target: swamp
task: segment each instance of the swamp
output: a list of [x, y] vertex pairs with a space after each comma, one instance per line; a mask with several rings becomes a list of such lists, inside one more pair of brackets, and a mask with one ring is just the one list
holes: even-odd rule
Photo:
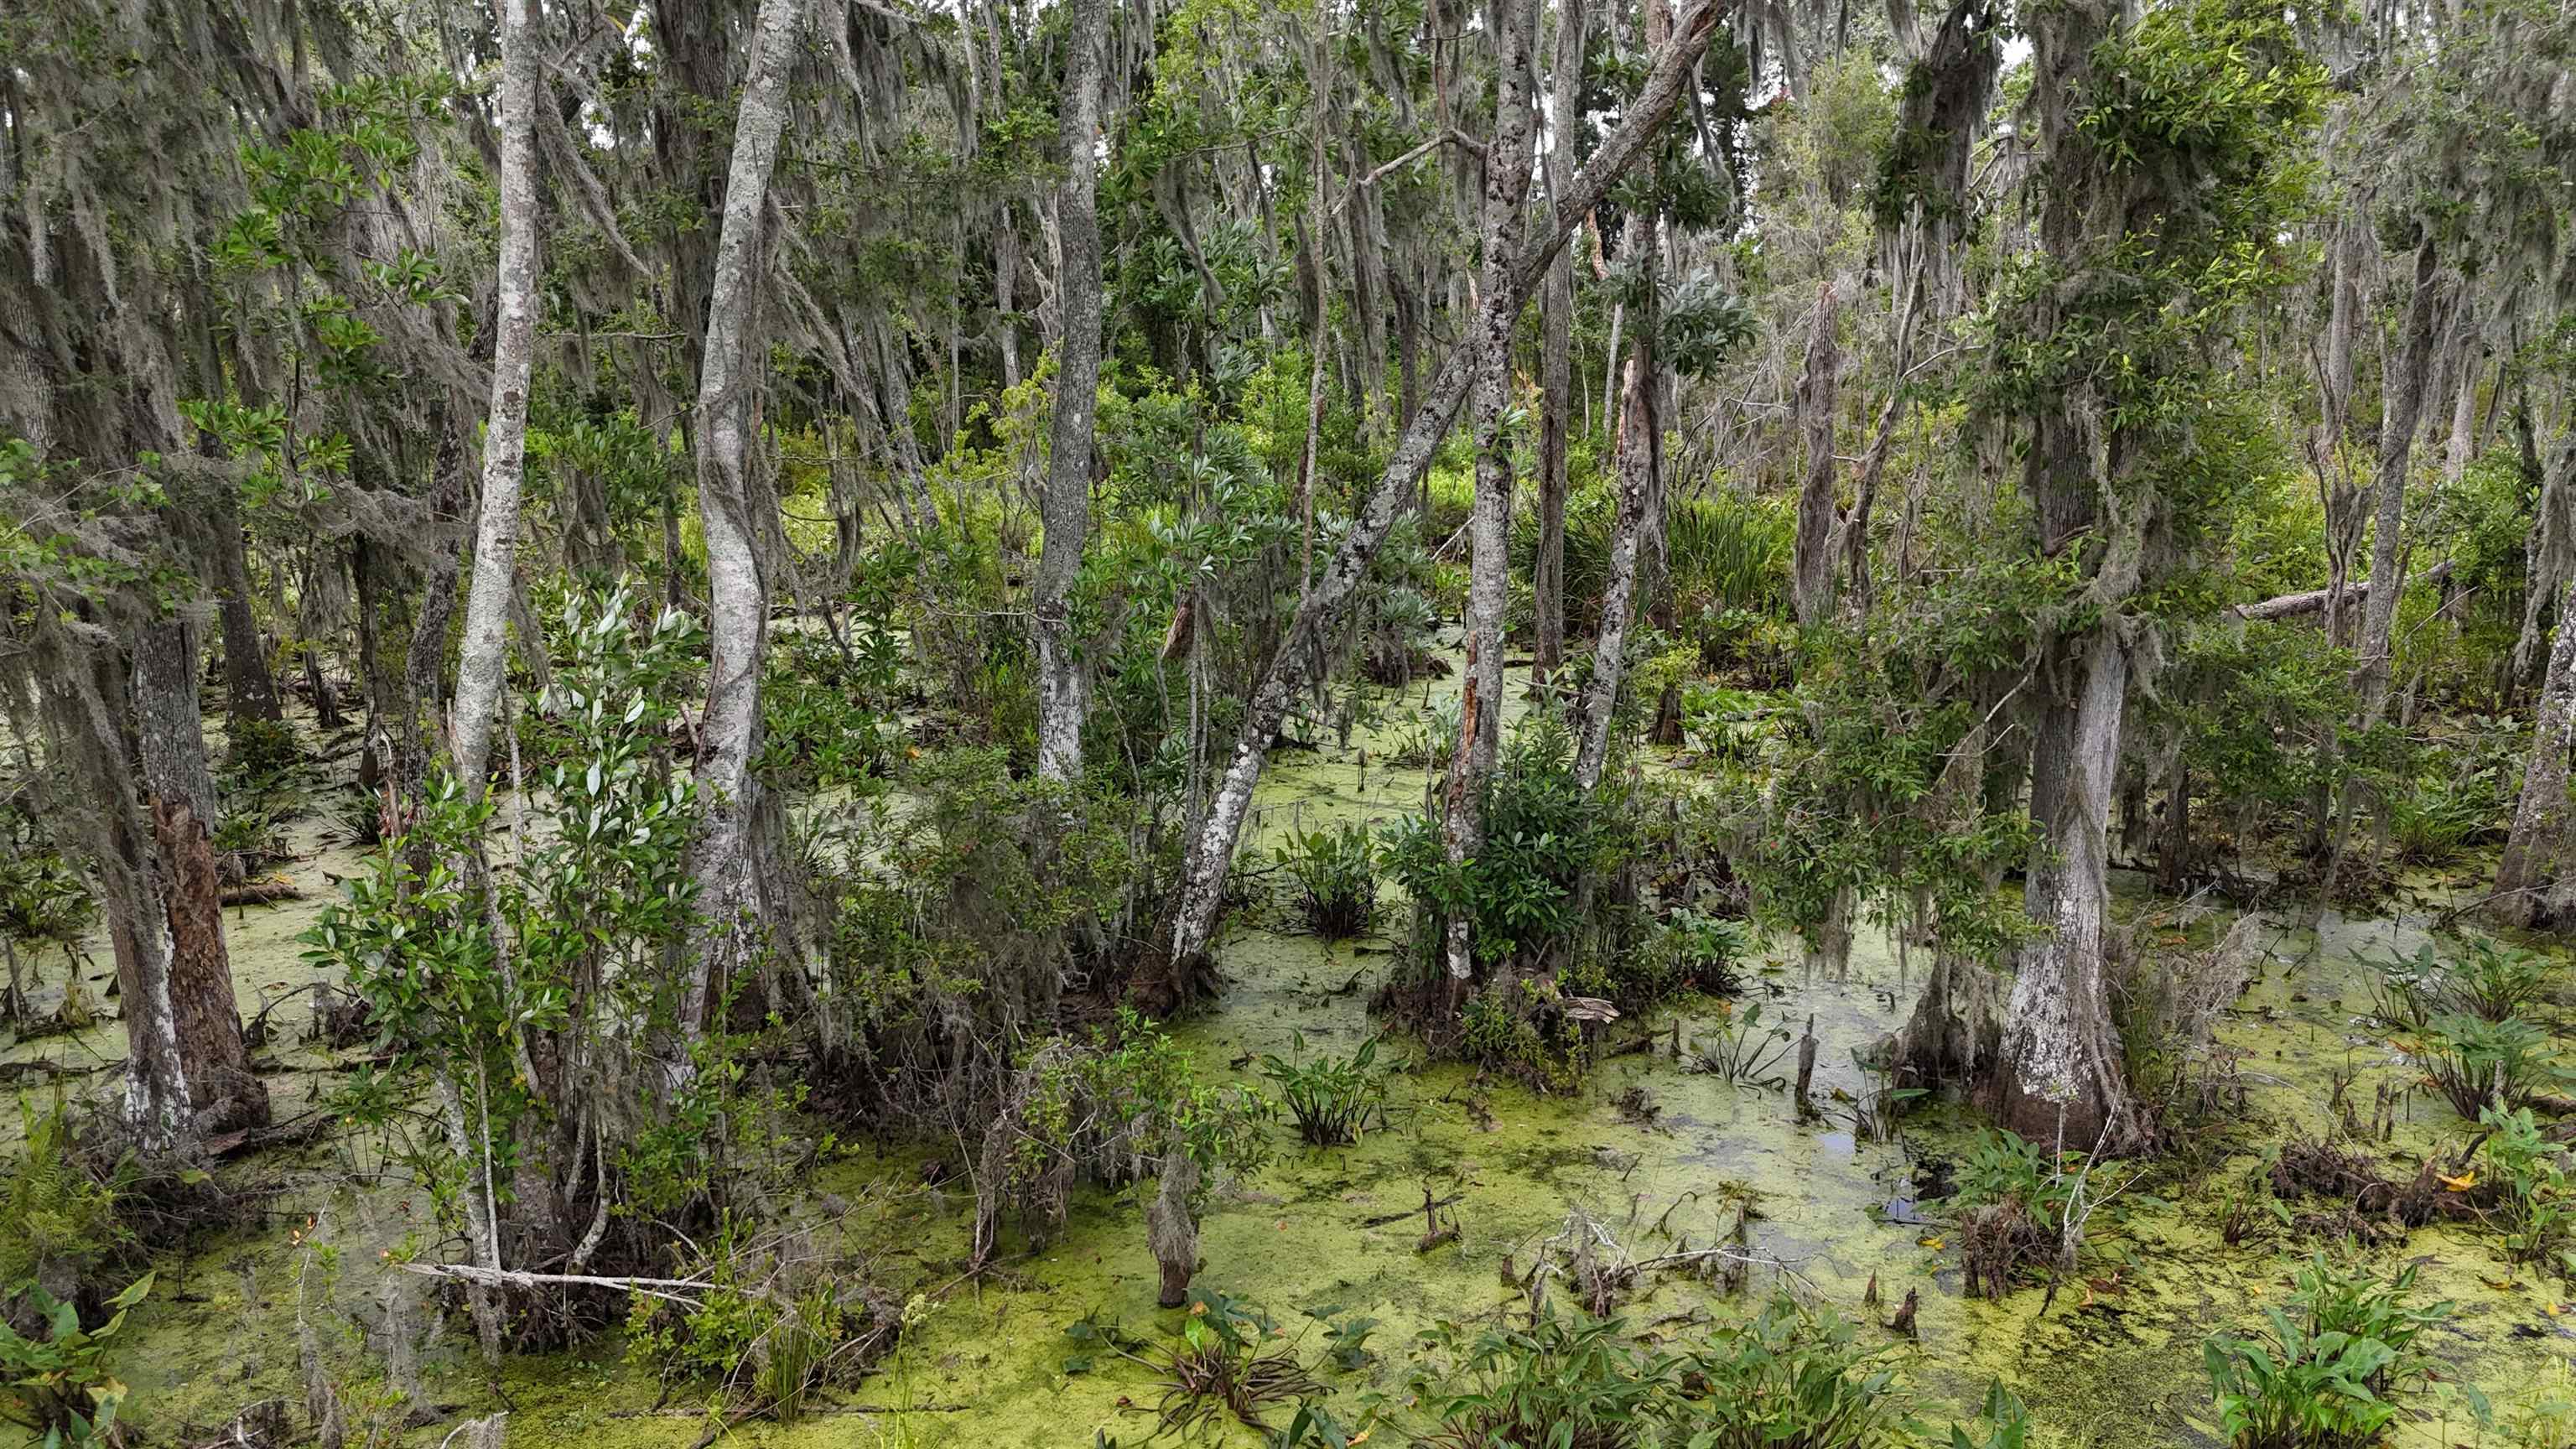
[[2294, 8], [2261, 0], [1289, 0], [16, 0], [0, 13], [0, 1149], [0, 1440], [61, 1449], [1238, 1446], [1242, 1449], [2576, 1449], [2576, 15], [2560, 0]]

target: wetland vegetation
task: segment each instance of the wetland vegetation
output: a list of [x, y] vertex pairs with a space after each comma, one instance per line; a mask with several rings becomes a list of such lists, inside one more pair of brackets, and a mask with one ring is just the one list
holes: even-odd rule
[[0, 1087], [0, 1430], [50, 1449], [1230, 1445], [1473, 1449], [2576, 1446], [2576, 809], [2576, 19], [2546, 0], [2300, 10], [2253, 0], [1825, 5], [1809, 0], [1377, 0], [1291, 4], [836, 0], [18, 0], [0, 25]]

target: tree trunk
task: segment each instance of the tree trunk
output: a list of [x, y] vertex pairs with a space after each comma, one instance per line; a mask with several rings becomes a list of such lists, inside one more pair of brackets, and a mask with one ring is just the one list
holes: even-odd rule
[[2025, 910], [2048, 934], [2019, 949], [1997, 1071], [1986, 1087], [1986, 1107], [2006, 1126], [2034, 1141], [2086, 1152], [2103, 1143], [2116, 1151], [2134, 1144], [2139, 1135], [2110, 1011], [2102, 933], [2107, 911], [2107, 826], [2127, 693], [2127, 656], [2111, 629], [2099, 629], [2066, 649], [2060, 662], [2076, 698], [2047, 707], [2034, 740], [2033, 805], [2044, 833], [2025, 888]]
[[[1333, 634], [1400, 508], [1412, 502], [1440, 441], [1459, 413], [1476, 372], [1477, 349], [1472, 344], [1454, 349], [1431, 381], [1365, 505], [1283, 633], [1249, 701], [1226, 771], [1190, 838], [1170, 939], [1168, 1008], [1196, 992], [1223, 899], [1225, 879], [1270, 747], [1314, 660], [1316, 642]], [[1703, 0], [1687, 15], [1657, 62], [1624, 123], [1580, 170], [1544, 231], [1521, 245], [1516, 263], [1480, 294], [1472, 338], [1511, 324], [1564, 240], [1635, 160], [1675, 109], [1692, 72], [1711, 41], [1722, 6], [1715, 0]]]
[[538, 268], [538, 201], [534, 134], [535, 108], [543, 102], [536, 0], [503, 0], [498, 307], [474, 560], [460, 651], [451, 741], [456, 769], [469, 800], [484, 795], [493, 727], [506, 674], [506, 628], [513, 600], [526, 429], [541, 279]]
[[[683, 1051], [707, 1030], [715, 1004], [729, 985], [749, 978], [776, 921], [760, 870], [761, 786], [751, 769], [760, 734], [760, 682], [768, 599], [748, 476], [759, 378], [755, 364], [764, 214], [770, 180], [786, 118], [788, 83], [800, 26], [801, 0], [762, 0], [737, 122], [710, 293], [697, 404], [696, 463], [710, 592], [710, 666], [698, 781], [701, 815], [690, 868], [698, 886], [699, 917], [677, 1013], [677, 1046]], [[676, 1077], [690, 1070], [684, 1054], [665, 1064]]]
[[1031, 603], [1037, 669], [1038, 773], [1047, 779], [1070, 780], [1080, 777], [1089, 675], [1072, 633], [1071, 596], [1088, 535], [1093, 432], [1102, 344], [1101, 259], [1096, 205], [1095, 156], [1108, 25], [1107, 0], [1071, 0], [1068, 59], [1061, 115], [1061, 139], [1067, 167], [1057, 198], [1059, 344], [1048, 475], [1042, 505], [1044, 533]]
[[263, 1124], [268, 1118], [268, 1094], [251, 1070], [237, 1007], [221, 913], [222, 882], [208, 837], [216, 816], [214, 787], [205, 755], [196, 684], [196, 652], [184, 622], [172, 619], [145, 625], [135, 640], [132, 698], [153, 852], [151, 869], [143, 873], [159, 894], [159, 920], [131, 917], [119, 935], [120, 996], [128, 1025], [127, 1112], [146, 1149], [169, 1148], [188, 1136]]
[[1836, 377], [1841, 359], [1836, 333], [1838, 306], [1831, 281], [1820, 286], [1813, 332], [1797, 394], [1797, 410], [1806, 438], [1807, 464], [1797, 509], [1794, 554], [1793, 605], [1801, 628], [1816, 627], [1832, 613], [1835, 580], [1833, 544], [1837, 524], [1835, 438]]
[[[1506, 418], [1511, 398], [1511, 353], [1518, 307], [1506, 312], [1487, 310], [1467, 345], [1476, 353], [1473, 410], [1477, 447], [1459, 737], [1451, 755], [1444, 810], [1447, 857], [1453, 867], [1462, 866], [1481, 845], [1481, 792], [1498, 756], [1503, 660], [1501, 629], [1508, 596], [1508, 533], [1514, 480]], [[1510, 261], [1519, 252], [1529, 174], [1535, 0], [1497, 0], [1495, 45], [1500, 69], [1483, 212], [1483, 291], [1500, 293], [1511, 291]], [[1462, 911], [1447, 922], [1447, 965], [1452, 979], [1464, 981], [1471, 975], [1469, 916]]]
[[275, 683], [268, 667], [265, 644], [251, 607], [252, 585], [248, 569], [247, 546], [239, 514], [228, 485], [216, 488], [218, 501], [210, 513], [215, 583], [222, 634], [228, 710], [232, 719], [275, 723], [283, 718]]
[[[1560, 250], [1548, 270], [1542, 302], [1541, 355], [1542, 414], [1539, 449], [1538, 544], [1533, 570], [1534, 622], [1534, 672], [1540, 680], [1552, 680], [1564, 664], [1566, 624], [1565, 569], [1565, 507], [1569, 484], [1569, 450], [1573, 388], [1571, 333], [1575, 324], [1574, 265], [1570, 250]], [[1575, 137], [1582, 120], [1581, 94], [1587, 17], [1583, 0], [1559, 0], [1550, 84], [1548, 177], [1550, 198], [1563, 193], [1573, 172]]]
[[2366, 730], [2383, 719], [2390, 684], [2393, 625], [2403, 591], [2401, 550], [2405, 497], [2413, 446], [2421, 418], [2445, 288], [2438, 270], [2438, 248], [2429, 231], [2418, 250], [2415, 283], [2404, 326], [2402, 361], [2386, 392], [2376, 491], [2371, 573], [2373, 585], [2367, 598], [2354, 683], [2359, 694], [2360, 723]]
[[[1606, 766], [1618, 695], [1624, 671], [1626, 637], [1632, 621], [1641, 553], [1654, 491], [1655, 389], [1651, 386], [1653, 320], [1651, 304], [1646, 304], [1629, 344], [1623, 400], [1618, 413], [1618, 495], [1609, 565], [1576, 759], [1577, 784], [1588, 791], [1596, 786]], [[1653, 239], [1656, 218], [1642, 212], [1630, 220], [1644, 243], [1639, 262], [1651, 287], [1655, 265]]]
[[2565, 918], [2570, 882], [2555, 878], [2569, 846], [2569, 764], [2571, 741], [2576, 739], [2576, 589], [2561, 585], [2556, 634], [2535, 716], [2535, 734], [2514, 819], [2498, 868], [2493, 914], [2510, 925], [2528, 927]]
[[1169, 1309], [1182, 1307], [1187, 1301], [1188, 1288], [1196, 1270], [1198, 1255], [1198, 1226], [1190, 1211], [1190, 1197], [1196, 1192], [1203, 1173], [1199, 1163], [1185, 1148], [1173, 1147], [1163, 1158], [1156, 1195], [1147, 1210], [1149, 1246], [1159, 1268], [1158, 1307]]
[[2570, 579], [2576, 577], [2576, 430], [2572, 429], [2540, 483], [2537, 507], [2538, 518], [2527, 549], [2523, 621], [2510, 664], [2509, 684], [2515, 696], [2528, 687], [2548, 656], [2549, 633], [2556, 615], [2556, 601]]

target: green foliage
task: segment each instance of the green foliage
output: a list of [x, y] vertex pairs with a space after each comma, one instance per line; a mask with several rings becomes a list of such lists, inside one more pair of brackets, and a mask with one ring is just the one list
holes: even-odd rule
[[1959, 1164], [1956, 1177], [1958, 1203], [1962, 1208], [2016, 1203], [2052, 1234], [2061, 1230], [2074, 1198], [2073, 1171], [2084, 1163], [2082, 1153], [2053, 1153], [2007, 1129], [1985, 1129]]
[[[1605, 791], [1585, 791], [1574, 778], [1572, 735], [1551, 716], [1541, 716], [1510, 734], [1495, 772], [1482, 786], [1483, 845], [1468, 861], [1448, 862], [1443, 825], [1436, 811], [1403, 821], [1390, 834], [1384, 859], [1390, 872], [1433, 921], [1462, 913], [1471, 925], [1471, 953], [1480, 966], [1523, 962], [1563, 940], [1580, 924], [1574, 909], [1583, 876], [1615, 863], [1614, 802]], [[1436, 950], [1437, 929], [1419, 933], [1418, 950]]]
[[1347, 822], [1310, 831], [1290, 828], [1283, 844], [1273, 848], [1273, 858], [1297, 886], [1300, 905], [1311, 931], [1327, 940], [1342, 940], [1366, 932], [1376, 904], [1375, 853], [1366, 824]]
[[887, 712], [898, 683], [899, 661], [889, 623], [854, 620], [848, 642], [805, 632], [774, 636], [763, 663], [761, 745], [755, 767], [763, 778], [787, 787], [834, 788], [884, 774], [903, 747], [900, 728]]
[[82, 1328], [78, 1308], [38, 1288], [29, 1288], [25, 1299], [42, 1326], [42, 1338], [25, 1336], [6, 1322], [0, 1322], [0, 1383], [7, 1384], [6, 1397], [0, 1399], [0, 1413], [36, 1433], [44, 1449], [75, 1449], [79, 1446], [115, 1444], [117, 1419], [130, 1390], [110, 1371], [110, 1359], [131, 1308], [148, 1296], [155, 1276], [148, 1272], [106, 1301], [107, 1321], [92, 1328]]
[[2424, 1360], [2412, 1345], [2423, 1329], [2449, 1316], [2448, 1302], [2419, 1307], [2408, 1303], [2417, 1269], [2411, 1264], [2387, 1281], [2338, 1270], [2319, 1256], [2298, 1276], [2298, 1289], [2289, 1309], [2267, 1309], [2268, 1330], [2252, 1339], [2216, 1334], [2204, 1343], [2204, 1358], [2221, 1414], [2222, 1428], [2234, 1449], [2361, 1449], [2378, 1443], [2400, 1412], [2399, 1396], [2423, 1370]]
[[2527, 1104], [2534, 1095], [2565, 1080], [2567, 1071], [2555, 1061], [2545, 1029], [2518, 1016], [2495, 1021], [2456, 1012], [2435, 1017], [2426, 1027], [2415, 1054], [2435, 1087], [2462, 1117], [2474, 1119], [2489, 1107], [2513, 1108]]
[[[1430, 1423], [1414, 1443], [1458, 1449], [1604, 1449], [1647, 1443], [1710, 1449], [1889, 1449], [1914, 1442], [1904, 1398], [1896, 1389], [1890, 1349], [1862, 1347], [1854, 1325], [1829, 1312], [1813, 1312], [1784, 1295], [1775, 1296], [1748, 1320], [1726, 1324], [1677, 1352], [1658, 1351], [1627, 1338], [1622, 1323], [1546, 1312], [1525, 1328], [1492, 1328], [1472, 1336], [1445, 1321], [1422, 1335], [1431, 1363], [1415, 1372], [1413, 1388]], [[2019, 1422], [2018, 1406], [2005, 1397], [1989, 1402], [1999, 1421]]]
[[1786, 1086], [1786, 1078], [1775, 1070], [1786, 1057], [1793, 1037], [1784, 1026], [1764, 1024], [1762, 1003], [1747, 1004], [1741, 1012], [1723, 1012], [1711, 1033], [1692, 1039], [1690, 1061], [1691, 1069], [1717, 1077], [1730, 1085], [1755, 1087], [1776, 1091]]
[[812, 1391], [836, 1376], [853, 1376], [864, 1364], [860, 1342], [881, 1347], [898, 1328], [864, 1301], [846, 1265], [815, 1255], [799, 1236], [760, 1235], [731, 1213], [724, 1215], [704, 1257], [690, 1264], [688, 1275], [706, 1284], [686, 1303], [640, 1293], [633, 1296], [625, 1351], [628, 1362], [653, 1366], [666, 1382], [710, 1381], [746, 1407], [789, 1424], [802, 1417]]
[[1378, 1039], [1371, 1037], [1347, 1057], [1325, 1052], [1304, 1061], [1305, 1040], [1301, 1031], [1292, 1033], [1292, 1054], [1288, 1059], [1267, 1052], [1258, 1060], [1262, 1076], [1277, 1084], [1279, 1099], [1309, 1146], [1353, 1145], [1370, 1126], [1384, 1126], [1387, 1071], [1374, 1065]]
[[1164, 1391], [1157, 1406], [1162, 1428], [1186, 1432], [1221, 1423], [1227, 1417], [1254, 1429], [1269, 1432], [1262, 1415], [1270, 1406], [1322, 1395], [1325, 1386], [1289, 1351], [1271, 1344], [1280, 1331], [1268, 1315], [1253, 1304], [1213, 1291], [1194, 1293], [1180, 1330], [1147, 1360], [1158, 1369]]
[[2488, 1133], [2480, 1153], [2495, 1183], [2499, 1199], [2497, 1209], [2507, 1252], [2516, 1263], [2544, 1263], [2562, 1274], [2576, 1273], [2576, 1252], [2570, 1252], [2571, 1229], [2576, 1229], [2576, 1192], [2572, 1192], [2562, 1150], [2545, 1136], [2527, 1106], [2506, 1110], [2491, 1106], [2482, 1109], [2478, 1122]]
[[85, 1168], [60, 1090], [45, 1105], [21, 1098], [23, 1142], [0, 1193], [0, 1304], [31, 1284], [45, 1284], [70, 1297], [92, 1282], [99, 1267], [128, 1248], [131, 1236], [117, 1216], [118, 1197], [132, 1180], [131, 1162], [122, 1162], [103, 1179]]

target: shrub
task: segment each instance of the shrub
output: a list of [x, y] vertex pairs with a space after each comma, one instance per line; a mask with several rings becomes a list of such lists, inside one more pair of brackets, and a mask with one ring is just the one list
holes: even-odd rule
[[1749, 1322], [1719, 1328], [1686, 1355], [1685, 1382], [1694, 1392], [1683, 1419], [1695, 1449], [1855, 1449], [1904, 1443], [1904, 1400], [1893, 1391], [1894, 1373], [1886, 1365], [1888, 1350], [1860, 1347], [1853, 1324], [1830, 1311], [1810, 1312], [1784, 1293], [1776, 1296]]
[[[1307, 1062], [1265, 1053], [1260, 1060], [1261, 1074], [1278, 1085], [1280, 1098], [1306, 1143], [1317, 1146], [1336, 1146], [1354, 1144], [1368, 1127], [1385, 1125], [1385, 1071], [1374, 1067], [1377, 1040], [1371, 1037], [1349, 1056], [1321, 1055]], [[1292, 1052], [1301, 1058], [1306, 1047], [1302, 1032], [1293, 1032]]]
[[2387, 1281], [2337, 1270], [2320, 1257], [2301, 1273], [2290, 1309], [2267, 1309], [2268, 1330], [2253, 1340], [2213, 1334], [2204, 1344], [2204, 1357], [2225, 1432], [2235, 1449], [2361, 1449], [2379, 1442], [2400, 1411], [2394, 1398], [2422, 1369], [2412, 1344], [2422, 1329], [2449, 1315], [2448, 1302], [2419, 1308], [2406, 1303], [2417, 1271], [2412, 1264]]
[[1312, 932], [1328, 940], [1346, 939], [1366, 932], [1374, 912], [1377, 888], [1373, 868], [1374, 855], [1367, 826], [1354, 822], [1312, 831], [1290, 830], [1286, 843], [1274, 849], [1274, 858], [1298, 887], [1301, 907]]
[[115, 1425], [128, 1390], [109, 1370], [109, 1356], [130, 1308], [149, 1294], [154, 1275], [147, 1273], [105, 1303], [109, 1318], [97, 1328], [83, 1329], [77, 1307], [38, 1288], [28, 1290], [28, 1302], [42, 1326], [43, 1337], [31, 1338], [0, 1321], [0, 1381], [11, 1385], [11, 1394], [0, 1402], [1, 1413], [39, 1434], [46, 1449], [116, 1443]]

